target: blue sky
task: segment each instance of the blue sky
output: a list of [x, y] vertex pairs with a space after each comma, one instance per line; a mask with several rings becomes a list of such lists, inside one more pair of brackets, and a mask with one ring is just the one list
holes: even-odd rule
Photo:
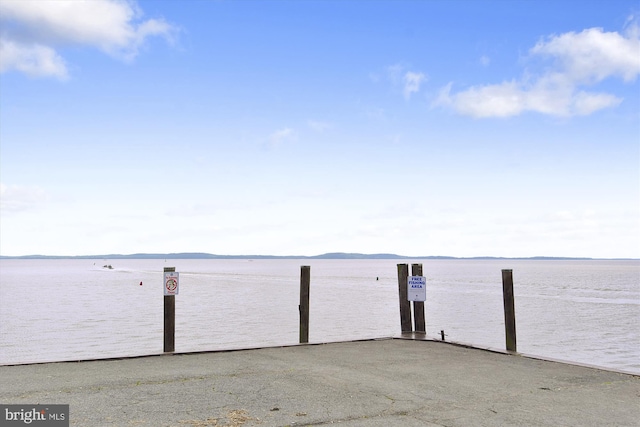
[[640, 258], [640, 12], [637, 1], [363, 1], [3, 1], [0, 5], [0, 166], [1, 193], [0, 250], [1, 255], [71, 255], [150, 252], [205, 252], [221, 254], [313, 255], [328, 252], [396, 253], [405, 255], [627, 257]]

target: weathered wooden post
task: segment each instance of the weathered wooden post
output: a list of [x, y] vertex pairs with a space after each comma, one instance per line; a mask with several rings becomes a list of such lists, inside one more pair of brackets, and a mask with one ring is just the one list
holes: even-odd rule
[[299, 343], [308, 343], [309, 339], [309, 306], [310, 284], [310, 266], [301, 266], [300, 285], [300, 304], [299, 306], [300, 320]]
[[[164, 303], [164, 352], [174, 352], [175, 348], [175, 295], [166, 295], [166, 283], [162, 283], [165, 288]], [[163, 272], [175, 272], [175, 267], [165, 267]]]
[[517, 352], [516, 337], [516, 330], [515, 309], [514, 302], [513, 283], [512, 270], [502, 269], [503, 293], [504, 312], [505, 322], [505, 327], [506, 347], [507, 351]]
[[397, 265], [399, 296], [400, 317], [401, 323], [401, 329], [402, 333], [412, 332], [412, 324], [411, 307], [408, 298], [407, 282], [408, 276], [408, 264], [397, 264]]
[[[426, 334], [426, 325], [425, 316], [424, 301], [413, 301], [414, 328], [414, 331], [418, 333], [422, 333]], [[412, 264], [412, 276], [423, 276], [423, 271], [422, 264]]]

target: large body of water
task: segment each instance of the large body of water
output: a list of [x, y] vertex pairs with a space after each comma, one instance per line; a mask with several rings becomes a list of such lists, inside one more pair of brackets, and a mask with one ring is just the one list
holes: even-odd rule
[[[443, 329], [447, 340], [500, 349], [505, 347], [501, 269], [513, 269], [518, 349], [522, 353], [640, 373], [640, 261], [430, 260], [312, 260], [300, 259], [256, 260], [22, 260], [0, 259], [0, 365], [155, 354], [163, 352], [163, 267], [175, 267], [180, 274], [180, 289], [176, 301], [176, 352], [199, 351], [294, 344], [298, 342], [300, 265], [311, 265], [310, 318], [310, 343], [395, 336], [400, 333], [396, 263], [422, 263], [427, 281], [426, 319], [428, 336], [438, 337]], [[102, 268], [111, 263], [113, 270]]]

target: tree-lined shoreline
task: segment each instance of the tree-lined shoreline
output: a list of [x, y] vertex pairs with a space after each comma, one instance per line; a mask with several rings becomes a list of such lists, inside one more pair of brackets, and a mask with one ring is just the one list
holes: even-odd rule
[[[0, 259], [412, 259], [435, 260], [498, 260], [502, 259], [519, 260], [593, 260], [606, 258], [572, 257], [553, 257], [545, 256], [523, 257], [501, 257], [489, 256], [467, 257], [439, 256], [409, 256], [386, 253], [371, 254], [336, 252], [310, 256], [298, 255], [224, 255], [196, 252], [183, 252], [181, 253], [147, 253], [125, 254], [81, 255], [36, 255], [8, 256], [0, 255]], [[632, 258], [611, 258], [611, 260], [635, 260]]]

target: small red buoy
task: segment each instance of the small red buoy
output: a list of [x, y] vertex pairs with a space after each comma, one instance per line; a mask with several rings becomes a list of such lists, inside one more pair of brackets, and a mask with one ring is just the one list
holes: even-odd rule
[[143, 286], [143, 282], [141, 280], [140, 285], [141, 286]]

